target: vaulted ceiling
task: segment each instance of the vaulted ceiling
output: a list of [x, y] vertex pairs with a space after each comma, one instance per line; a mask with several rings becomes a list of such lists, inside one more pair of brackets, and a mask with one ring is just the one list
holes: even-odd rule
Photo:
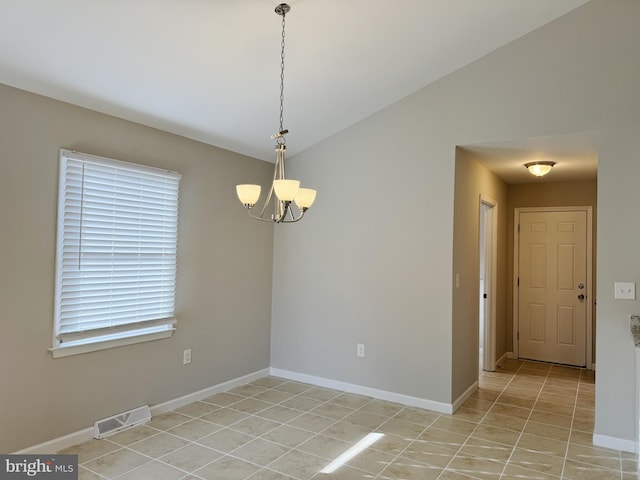
[[[269, 136], [278, 129], [281, 18], [273, 12], [277, 0], [0, 0], [0, 82], [98, 111], [124, 118], [265, 160], [273, 160], [273, 146]], [[291, 11], [286, 18], [286, 46], [284, 127], [290, 130], [287, 143], [289, 156], [303, 150], [392, 103], [583, 4], [588, 0], [365, 0], [290, 0]]]

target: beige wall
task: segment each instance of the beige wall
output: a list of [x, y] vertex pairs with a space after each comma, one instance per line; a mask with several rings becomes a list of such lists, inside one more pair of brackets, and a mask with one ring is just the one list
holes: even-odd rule
[[[480, 195], [487, 197], [496, 203], [497, 236], [496, 240], [497, 258], [496, 292], [496, 361], [505, 353], [506, 343], [506, 295], [507, 250], [506, 245], [507, 211], [507, 184], [473, 158], [472, 154], [458, 147], [455, 164], [453, 251], [453, 293], [452, 312], [453, 326], [452, 365], [457, 374], [452, 381], [452, 399], [457, 399], [474, 382], [478, 379], [479, 319], [479, 221]], [[456, 288], [455, 279], [456, 274], [460, 276], [460, 284]]]
[[[11, 451], [86, 427], [91, 420], [143, 403], [157, 403], [269, 365], [269, 305], [272, 298], [271, 366], [447, 403], [469, 382], [465, 353], [453, 340], [454, 330], [464, 323], [453, 318], [454, 211], [456, 146], [500, 140], [593, 131], [599, 134], [598, 221], [598, 279], [596, 435], [631, 442], [635, 437], [635, 349], [629, 334], [627, 314], [640, 312], [640, 301], [613, 300], [613, 281], [640, 281], [640, 256], [636, 254], [640, 233], [636, 186], [640, 173], [640, 111], [639, 2], [635, 0], [593, 0], [582, 7], [400, 101], [293, 158], [289, 166], [291, 177], [307, 178], [320, 193], [311, 215], [294, 228], [277, 229], [271, 244], [272, 227], [245, 220], [232, 193], [234, 183], [268, 178], [269, 165], [164, 133], [4, 87], [0, 88], [0, 226], [1, 261], [0, 286], [0, 319], [4, 328], [0, 346], [0, 451]], [[51, 343], [57, 156], [60, 147], [174, 169], [183, 172], [178, 290], [179, 330], [172, 339], [52, 361], [46, 349]], [[184, 368], [180, 361], [183, 348], [194, 348], [194, 363]], [[355, 343], [366, 343], [366, 358], [356, 358]], [[271, 245], [273, 249], [273, 297], [270, 293]], [[254, 292], [249, 302], [243, 293]]]
[[[580, 206], [592, 206], [592, 234], [593, 256], [592, 254], [593, 279], [597, 278], [597, 181], [590, 182], [569, 182], [508, 185], [508, 208], [507, 245], [509, 258], [513, 260], [514, 250], [514, 208], [533, 207]], [[511, 260], [508, 265], [507, 275], [509, 280], [507, 295], [507, 311], [508, 317], [506, 337], [508, 351], [513, 353], [513, 274], [514, 264]], [[592, 310], [593, 332], [595, 332], [596, 307], [592, 303]], [[592, 281], [593, 300], [597, 298], [596, 283]], [[595, 350], [595, 334], [591, 348]]]
[[[0, 85], [0, 282], [0, 452], [12, 452], [91, 426], [93, 421], [144, 404], [154, 405], [268, 367], [272, 270], [273, 226], [248, 219], [235, 195], [234, 184], [250, 181], [268, 183], [272, 165], [122, 120]], [[177, 330], [173, 338], [53, 360], [48, 350], [52, 337], [58, 167], [58, 152], [60, 147], [182, 172], [180, 196], [177, 286]], [[182, 350], [190, 347], [193, 352], [193, 364], [182, 366]]]
[[[459, 377], [469, 382], [465, 355], [452, 340], [458, 322], [453, 318], [454, 200], [456, 146], [493, 141], [597, 131], [599, 142], [598, 211], [598, 275], [596, 421], [596, 437], [632, 442], [635, 437], [635, 349], [629, 333], [628, 314], [640, 311], [640, 301], [613, 300], [613, 281], [640, 281], [640, 255], [636, 255], [640, 232], [640, 217], [637, 212], [637, 182], [640, 177], [640, 58], [638, 54], [640, 3], [636, 0], [592, 0], [583, 6], [438, 81], [294, 157], [289, 166], [291, 175], [312, 179], [320, 194], [312, 213], [298, 229], [278, 229], [275, 234], [272, 333], [272, 366], [446, 403], [465, 385], [452, 385]], [[366, 358], [356, 358], [356, 343], [366, 343]]]

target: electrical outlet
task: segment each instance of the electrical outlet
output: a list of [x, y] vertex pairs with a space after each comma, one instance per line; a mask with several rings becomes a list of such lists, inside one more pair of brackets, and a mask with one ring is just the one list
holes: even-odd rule
[[365, 354], [364, 349], [364, 344], [357, 344], [357, 356], [360, 357], [364, 357]]
[[183, 364], [190, 364], [192, 360], [192, 353], [191, 349], [187, 349], [183, 351]]

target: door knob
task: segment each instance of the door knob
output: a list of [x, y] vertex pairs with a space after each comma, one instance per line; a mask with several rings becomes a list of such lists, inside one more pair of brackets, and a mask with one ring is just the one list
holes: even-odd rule
[[578, 294], [578, 299], [582, 301], [583, 299], [584, 301], [585, 296], [584, 294], [580, 294], [579, 296]]
[[577, 287], [580, 289], [584, 289], [584, 284], [582, 283], [578, 283]]

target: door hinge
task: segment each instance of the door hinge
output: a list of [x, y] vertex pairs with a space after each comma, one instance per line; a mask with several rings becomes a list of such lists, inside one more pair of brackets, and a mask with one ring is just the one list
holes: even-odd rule
[[520, 233], [520, 224], [518, 224], [517, 228], [517, 232]]
[[517, 279], [517, 285], [519, 288], [519, 276]]
[[519, 331], [517, 331], [517, 339], [519, 342]]

